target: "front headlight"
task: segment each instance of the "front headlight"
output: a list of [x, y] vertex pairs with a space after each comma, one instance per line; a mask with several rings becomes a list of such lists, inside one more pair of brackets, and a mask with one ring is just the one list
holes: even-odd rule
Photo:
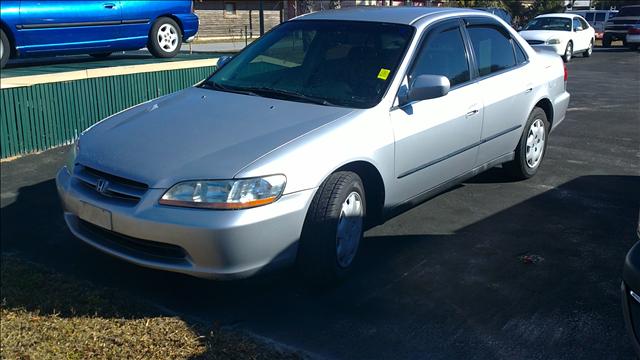
[[66, 156], [65, 163], [65, 167], [67, 171], [69, 174], [73, 174], [73, 170], [75, 166], [76, 160], [79, 150], [79, 139], [73, 143], [68, 152]]
[[554, 38], [547, 40], [547, 44], [552, 45], [560, 44], [560, 39]]
[[283, 193], [287, 178], [283, 175], [273, 175], [264, 177], [232, 180], [207, 180], [187, 181], [179, 183], [170, 188], [158, 202], [163, 205], [216, 209], [243, 209], [255, 207], [275, 202]]

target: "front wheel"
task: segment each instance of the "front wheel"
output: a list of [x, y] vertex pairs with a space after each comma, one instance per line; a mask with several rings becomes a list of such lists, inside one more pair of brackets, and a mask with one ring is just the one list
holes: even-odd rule
[[0, 64], [0, 68], [4, 68], [9, 59], [11, 51], [10, 44], [8, 38], [3, 30], [0, 30]]
[[151, 29], [147, 47], [154, 57], [164, 58], [175, 57], [180, 50], [182, 43], [182, 34], [179, 26], [173, 19], [165, 17], [160, 17], [154, 24]]
[[583, 51], [583, 57], [591, 57], [592, 53], [593, 53], [594, 41], [595, 40], [591, 40], [591, 41], [588, 48], [584, 53]]
[[343, 279], [353, 263], [363, 235], [364, 221], [366, 210], [365, 194], [363, 185], [359, 176], [352, 172], [345, 171], [332, 174], [323, 183], [317, 191], [307, 213], [298, 250], [298, 267], [303, 278], [315, 285], [331, 285]]
[[568, 63], [569, 62], [571, 61], [573, 54], [573, 43], [570, 41], [569, 41], [565, 50], [565, 52], [563, 56], [563, 60]]
[[503, 165], [504, 169], [514, 178], [520, 180], [530, 178], [536, 174], [542, 162], [546, 149], [549, 130], [549, 123], [546, 114], [543, 109], [536, 107], [531, 113], [525, 125], [525, 128], [515, 152], [515, 159]]

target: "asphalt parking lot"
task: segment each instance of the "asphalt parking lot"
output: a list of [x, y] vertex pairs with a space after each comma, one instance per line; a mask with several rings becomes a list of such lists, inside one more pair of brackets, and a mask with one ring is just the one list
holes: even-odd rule
[[443, 359], [633, 359], [620, 308], [620, 276], [625, 252], [634, 244], [640, 200], [640, 53], [620, 50], [599, 50], [589, 60], [577, 56], [569, 66], [569, 88], [572, 98], [565, 122], [551, 136], [546, 158], [537, 177], [523, 182], [506, 182], [497, 167], [367, 232], [354, 272], [340, 288], [320, 294], [302, 290], [290, 272], [281, 272], [235, 282], [214, 282], [140, 268], [103, 255], [71, 236], [63, 221], [53, 179], [64, 158], [64, 148], [1, 163], [1, 248], [66, 273], [143, 297], [191, 321], [211, 323], [242, 329], [321, 358], [360, 359], [386, 358]]

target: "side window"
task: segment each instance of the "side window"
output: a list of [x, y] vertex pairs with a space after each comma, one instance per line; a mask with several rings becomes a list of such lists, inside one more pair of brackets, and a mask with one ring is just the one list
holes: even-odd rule
[[512, 40], [516, 56], [516, 60], [517, 64], [521, 64], [527, 61], [527, 58], [525, 54], [523, 49], [519, 46], [515, 40]]
[[488, 25], [475, 25], [468, 28], [476, 59], [480, 76], [484, 76], [513, 67], [516, 63], [514, 51], [510, 37], [494, 26]]
[[583, 29], [582, 25], [578, 18], [574, 18], [573, 21], [573, 29], [574, 31], [578, 31]]
[[584, 19], [580, 18], [579, 19], [579, 20], [583, 29], [587, 29], [589, 28], [589, 24]]
[[458, 24], [456, 20], [455, 24], [439, 29], [433, 30], [434, 32], [429, 34], [418, 55], [413, 68], [409, 76], [410, 83], [416, 76], [425, 74], [446, 76], [450, 81], [452, 87], [470, 80], [470, 70], [463, 38]]

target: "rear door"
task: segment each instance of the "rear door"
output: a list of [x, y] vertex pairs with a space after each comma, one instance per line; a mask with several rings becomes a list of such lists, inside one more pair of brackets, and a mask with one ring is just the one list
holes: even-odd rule
[[533, 95], [533, 86], [531, 76], [527, 68], [528, 60], [524, 54], [512, 38], [510, 32], [503, 26], [495, 20], [487, 18], [468, 18], [466, 22], [466, 29], [473, 48], [473, 55], [479, 75], [479, 85], [484, 105], [484, 117], [477, 163], [475, 165], [482, 165], [513, 152], [523, 131], [523, 126], [528, 117]]
[[122, 0], [123, 30], [127, 38], [145, 39], [148, 37], [152, 24], [159, 16], [175, 14], [183, 14], [190, 13], [191, 1], [161, 0]]
[[472, 80], [469, 51], [465, 44], [460, 19], [445, 21], [429, 28], [419, 46], [411, 67], [400, 90], [405, 92], [408, 86], [417, 76], [426, 74], [447, 76], [451, 84], [450, 92], [443, 97], [416, 102], [391, 109], [390, 116], [395, 136], [395, 171], [402, 193], [398, 195], [408, 199], [458, 176], [473, 168], [477, 154], [483, 115], [480, 89]]
[[39, 53], [57, 51], [62, 53], [90, 51], [103, 52], [109, 49], [112, 40], [118, 38], [121, 21], [120, 1], [112, 0], [86, 0], [78, 1], [68, 0], [64, 1], [58, 0], [22, 0], [20, 7], [20, 23], [17, 27], [22, 46], [19, 51], [26, 53]]

